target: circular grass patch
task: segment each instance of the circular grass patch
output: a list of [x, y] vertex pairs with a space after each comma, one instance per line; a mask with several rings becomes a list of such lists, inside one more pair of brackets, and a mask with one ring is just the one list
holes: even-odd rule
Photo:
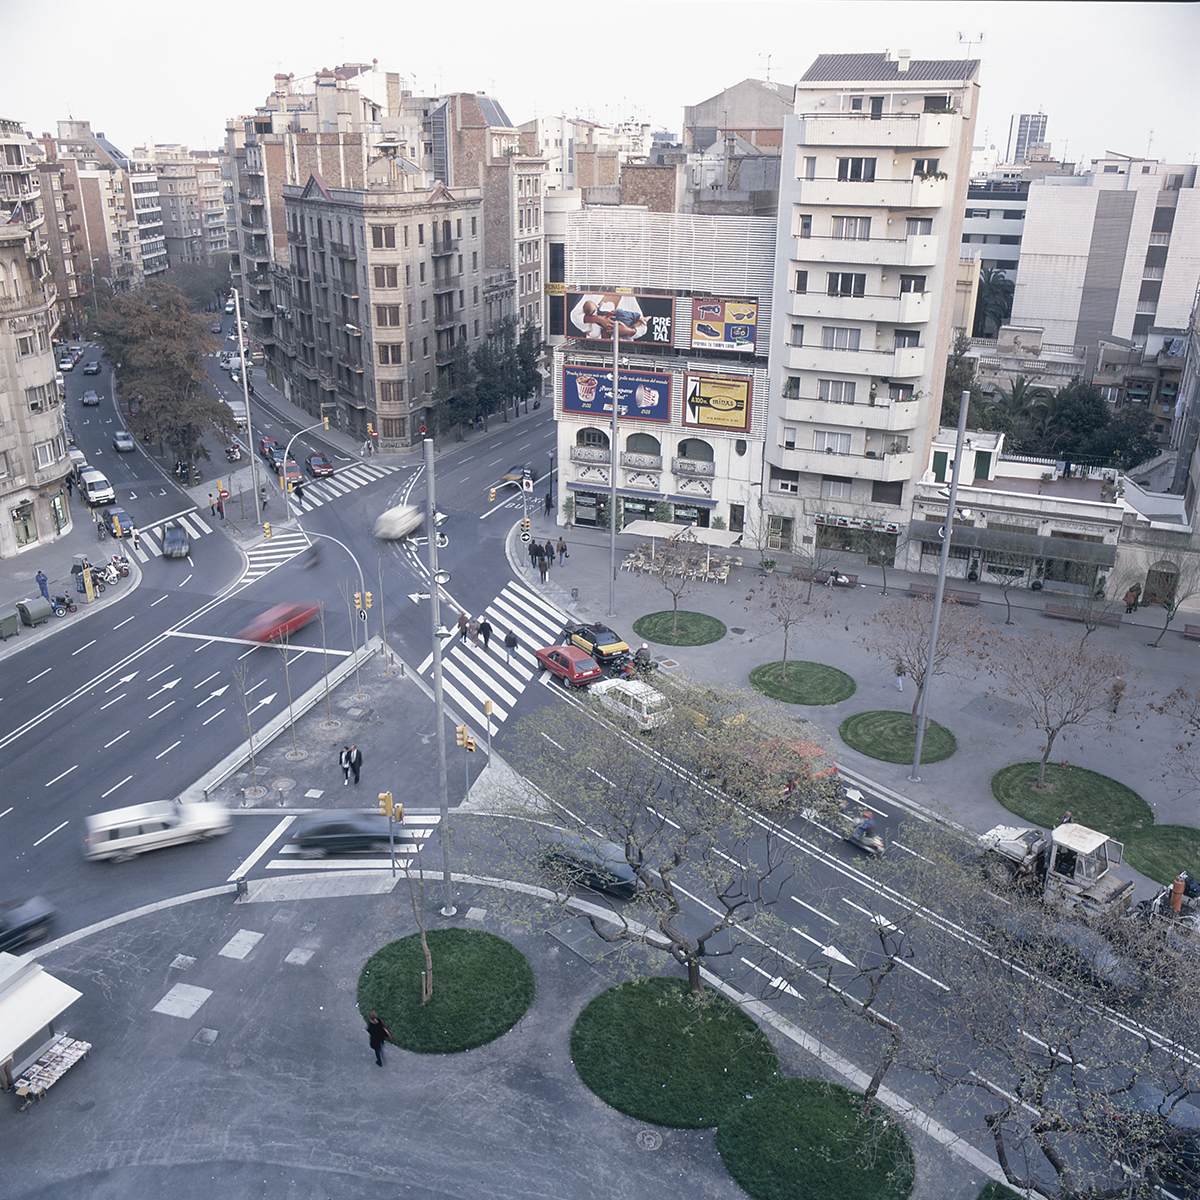
[[363, 1017], [375, 1010], [392, 1033], [396, 1045], [418, 1053], [449, 1054], [474, 1048], [499, 1038], [523, 1016], [535, 995], [534, 973], [524, 955], [504, 939], [483, 931], [452, 928], [428, 931], [426, 936], [433, 962], [433, 995], [426, 1005], [421, 1004], [421, 975], [427, 968], [419, 934], [415, 934], [384, 946], [366, 962], [358, 982], [357, 1003]]
[[[876, 710], [852, 715], [839, 725], [839, 735], [844, 742], [859, 752], [882, 761], [898, 763], [911, 763], [915, 752], [916, 733], [910, 729], [911, 717], [910, 713], [885, 710]], [[926, 730], [922, 746], [921, 764], [927, 764], [942, 761], [957, 751], [957, 740], [950, 731], [936, 722], [931, 722]]]
[[751, 685], [759, 692], [769, 697], [786, 703], [806, 705], [829, 705], [838, 703], [852, 696], [857, 688], [853, 677], [833, 667], [814, 662], [792, 661], [787, 663], [786, 678], [781, 680], [782, 660], [753, 667], [749, 676]]
[[639, 638], [662, 645], [693, 646], [709, 644], [718, 641], [727, 634], [727, 626], [717, 619], [704, 614], [687, 611], [678, 611], [676, 622], [673, 612], [667, 611], [644, 615], [634, 622], [633, 628]]
[[791, 1078], [749, 1101], [722, 1121], [716, 1133], [716, 1147], [729, 1173], [754, 1200], [905, 1200], [911, 1193], [915, 1177], [913, 1151], [900, 1127], [879, 1108], [864, 1122], [858, 1117], [862, 1097], [842, 1087], [811, 1079]]
[[684, 980], [655, 977], [614, 987], [593, 999], [579, 1015], [571, 1034], [571, 1056], [582, 1082], [608, 1105], [640, 1121], [676, 1128], [708, 1128], [716, 1126], [732, 1108], [771, 1086], [778, 1078], [778, 1060], [772, 1045], [757, 1026], [743, 1011], [719, 994], [706, 989], [703, 998], [693, 998]]
[[1031, 824], [1051, 828], [1056, 826], [1065, 812], [1070, 811], [1076, 822], [1122, 840], [1139, 830], [1148, 831], [1154, 821], [1153, 811], [1143, 798], [1130, 788], [1107, 776], [1079, 767], [1050, 763], [1045, 768], [1046, 791], [1033, 790], [1040, 766], [1036, 761], [1009, 765], [996, 772], [991, 779], [992, 794], [1007, 809]]

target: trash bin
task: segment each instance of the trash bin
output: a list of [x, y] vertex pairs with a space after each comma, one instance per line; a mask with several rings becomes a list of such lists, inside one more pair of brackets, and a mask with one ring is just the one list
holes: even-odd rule
[[16, 608], [24, 625], [32, 627], [47, 622], [53, 614], [53, 608], [50, 601], [38, 595], [38, 597], [23, 600], [17, 603]]
[[6, 640], [10, 636], [19, 634], [21, 619], [16, 607], [0, 611], [0, 640]]

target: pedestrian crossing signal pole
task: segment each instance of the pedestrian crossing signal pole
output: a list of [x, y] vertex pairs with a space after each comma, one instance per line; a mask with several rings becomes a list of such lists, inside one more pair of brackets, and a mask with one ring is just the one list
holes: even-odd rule
[[394, 826], [397, 821], [402, 825], [404, 820], [403, 806], [401, 802], [394, 801], [391, 791], [378, 793], [380, 812], [385, 813], [389, 819], [389, 838], [391, 862], [391, 872], [394, 878], [396, 872], [395, 837]]
[[484, 709], [486, 722], [487, 750], [488, 761], [490, 765], [491, 753], [491, 718], [493, 707], [491, 699], [485, 700]]

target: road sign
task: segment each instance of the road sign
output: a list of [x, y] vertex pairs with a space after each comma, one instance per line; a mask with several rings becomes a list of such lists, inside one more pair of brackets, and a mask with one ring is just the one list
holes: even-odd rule
[[521, 535], [521, 539], [523, 543], [529, 543], [531, 540], [531, 533], [527, 531], [523, 531]]
[[522, 481], [522, 490], [527, 493], [533, 493], [533, 479], [527, 476]]
[[419, 427], [419, 432], [424, 435], [427, 431], [427, 428], [423, 423]]
[[367, 613], [365, 609], [360, 609], [358, 613], [360, 620], [365, 621], [367, 620]]
[[230, 492], [225, 489], [220, 489], [219, 492], [220, 499], [224, 500], [230, 498]]

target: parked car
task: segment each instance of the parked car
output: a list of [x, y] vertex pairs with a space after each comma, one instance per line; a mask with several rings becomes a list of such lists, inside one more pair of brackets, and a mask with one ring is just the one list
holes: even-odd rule
[[332, 476], [334, 472], [333, 464], [323, 455], [319, 453], [307, 455], [305, 462], [306, 469], [315, 478]]
[[0, 951], [11, 952], [21, 946], [39, 939], [47, 933], [56, 915], [56, 909], [44, 897], [36, 896], [26, 900], [9, 903], [0, 908]]
[[82, 472], [89, 469], [86, 457], [82, 451], [75, 447], [72, 447], [67, 450], [69, 460], [76, 479], [80, 478]]
[[86, 817], [84, 853], [88, 860], [108, 859], [115, 862], [128, 861], [149, 850], [196, 841], [206, 840], [229, 831], [232, 823], [228, 809], [216, 802], [185, 803], [180, 800], [161, 800]]
[[120, 430], [115, 433], [113, 439], [113, 445], [115, 450], [119, 452], [135, 451], [136, 447], [136, 440], [128, 431]]
[[165, 558], [186, 558], [190, 552], [190, 541], [186, 530], [178, 522], [170, 521], [163, 528], [161, 541], [162, 553]]
[[74, 369], [75, 362], [74, 358], [69, 355], [65, 355], [58, 361], [58, 370], [62, 372], [70, 372]]
[[560, 646], [556, 645], [535, 650], [535, 655], [540, 665], [567, 686], [583, 687], [602, 677], [602, 671], [598, 663], [586, 652], [575, 646]]
[[629, 653], [629, 645], [609, 628], [600, 624], [578, 624], [567, 626], [560, 637], [560, 642], [574, 645], [583, 650], [596, 660], [603, 667], [607, 667], [619, 656]]
[[277, 604], [266, 611], [238, 633], [239, 638], [263, 643], [282, 639], [299, 630], [319, 616], [321, 605], [314, 603]]
[[598, 891], [604, 891], [623, 899], [633, 899], [637, 890], [637, 878], [620, 846], [606, 840], [585, 838], [565, 831], [554, 835], [539, 856], [539, 865], [557, 888], [584, 887]]
[[99, 361], [92, 360], [85, 364], [83, 371], [83, 375], [100, 375], [102, 366]]
[[85, 390], [82, 394], [80, 403], [84, 406], [99, 406], [100, 402], [100, 395], [94, 390]]
[[210, 333], [215, 334], [220, 334], [222, 330], [222, 326], [220, 321], [215, 321], [210, 324]]
[[[289, 841], [297, 846], [304, 857], [316, 857], [332, 853], [370, 852], [384, 854], [390, 853], [389, 820], [385, 815], [380, 814], [333, 810], [306, 819], [299, 824]], [[397, 830], [397, 842], [400, 836]]]
[[386, 511], [377, 519], [374, 528], [374, 536], [379, 539], [396, 540], [406, 537], [420, 527], [424, 517], [424, 510], [416, 505], [400, 505]]
[[672, 706], [664, 695], [640, 680], [610, 679], [600, 680], [591, 685], [590, 692], [606, 710], [623, 722], [627, 722], [633, 731], [648, 732], [668, 723], [672, 716]]
[[272, 455], [276, 450], [280, 450], [279, 443], [273, 438], [267, 437], [263, 437], [259, 439], [258, 450], [260, 455], [269, 462], [272, 460]]
[[115, 505], [105, 508], [102, 514], [102, 520], [107, 531], [114, 537], [127, 537], [131, 535], [134, 522], [125, 509]]

